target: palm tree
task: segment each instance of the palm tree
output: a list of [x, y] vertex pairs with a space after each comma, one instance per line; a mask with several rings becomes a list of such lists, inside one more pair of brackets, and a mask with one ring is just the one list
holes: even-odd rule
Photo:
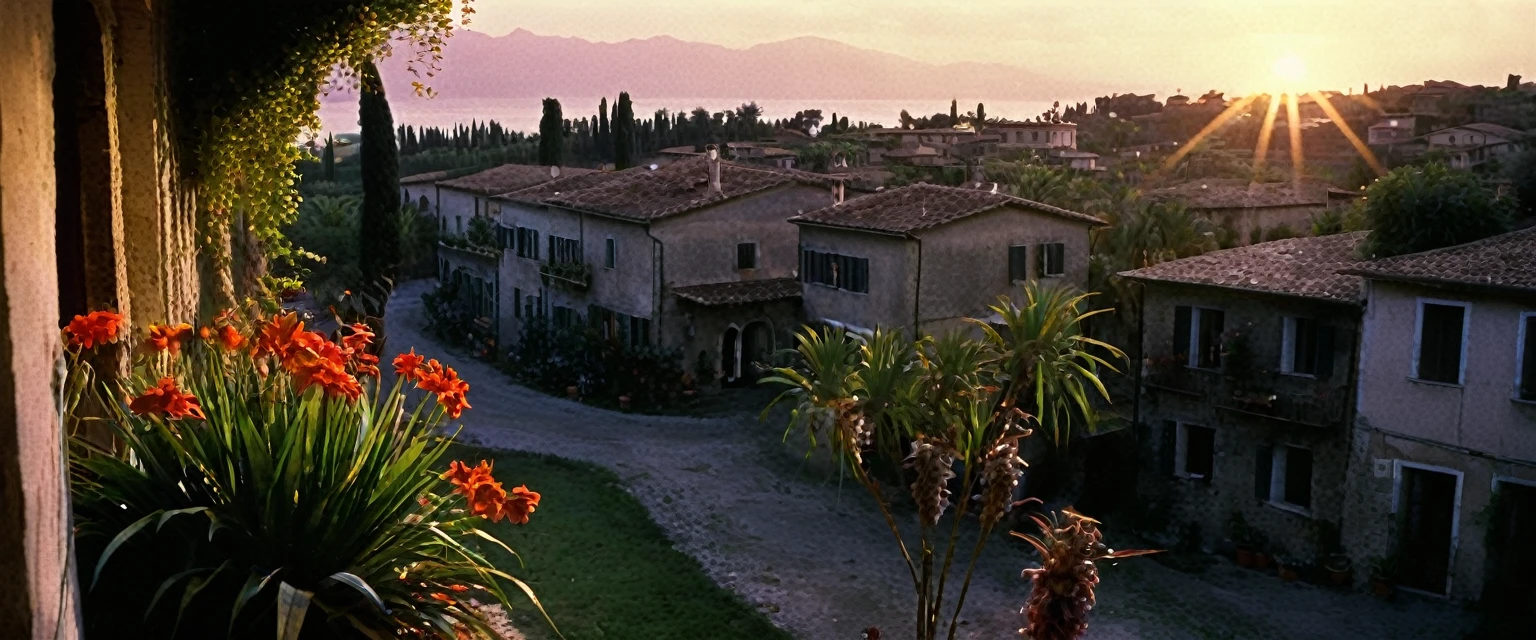
[[[876, 330], [868, 337], [852, 336], [838, 329], [804, 330], [797, 334], [799, 366], [778, 369], [763, 382], [788, 386], [768, 407], [784, 402], [793, 405], [786, 435], [798, 428], [805, 430], [813, 448], [823, 441], [847, 471], [875, 498], [907, 566], [917, 598], [917, 639], [937, 639], [941, 627], [948, 576], [959, 549], [959, 527], [973, 500], [979, 502], [981, 531], [970, 557], [958, 597], [950, 609], [948, 638], [954, 638], [972, 574], [991, 531], [1012, 506], [1012, 495], [1022, 471], [1018, 442], [1031, 433], [1030, 425], [1044, 425], [1060, 443], [1075, 420], [1093, 426], [1095, 415], [1091, 394], [1109, 398], [1097, 375], [1100, 368], [1115, 369], [1106, 358], [1124, 358], [1118, 349], [1082, 335], [1082, 320], [1104, 311], [1083, 311], [1088, 296], [1063, 289], [1044, 289], [1033, 283], [1025, 287], [1022, 307], [1003, 296], [992, 309], [1002, 320], [999, 328], [977, 321], [985, 337], [975, 340], [959, 332], [911, 341], [898, 332]], [[910, 548], [883, 492], [869, 472], [866, 455], [900, 456], [899, 446], [911, 444], [903, 463], [916, 477], [910, 488], [919, 515], [919, 537]], [[946, 534], [939, 522], [958, 495], [958, 510]]]

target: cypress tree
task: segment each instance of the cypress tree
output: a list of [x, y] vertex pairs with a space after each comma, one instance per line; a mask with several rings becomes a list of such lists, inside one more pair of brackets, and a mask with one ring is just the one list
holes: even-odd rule
[[539, 164], [547, 166], [558, 166], [562, 164], [563, 146], [563, 120], [559, 101], [552, 98], [545, 98], [543, 102], [543, 114], [539, 127], [540, 136], [539, 151]]
[[359, 268], [364, 288], [363, 307], [367, 316], [382, 318], [401, 255], [399, 221], [400, 203], [398, 152], [390, 110], [376, 66], [368, 61], [360, 71], [361, 81], [360, 111], [361, 145], [359, 153], [363, 196], [360, 210], [359, 229], [360, 253]]
[[986, 120], [984, 104], [978, 103], [976, 111], [976, 122], [975, 127], [978, 132], [985, 126]]
[[616, 112], [612, 133], [614, 138], [615, 165], [618, 170], [626, 169], [633, 166], [633, 135], [634, 131], [633, 108], [628, 92], [621, 92], [615, 106]]
[[326, 146], [322, 153], [323, 176], [326, 181], [335, 181], [335, 169], [334, 140], [333, 135], [327, 134]]
[[958, 124], [958, 109], [957, 100], [952, 99], [950, 110], [950, 114], [951, 124]]
[[598, 156], [601, 161], [606, 162], [612, 157], [613, 149], [612, 138], [608, 113], [608, 104], [605, 97], [600, 100], [598, 115], [598, 129], [595, 142], [598, 149]]

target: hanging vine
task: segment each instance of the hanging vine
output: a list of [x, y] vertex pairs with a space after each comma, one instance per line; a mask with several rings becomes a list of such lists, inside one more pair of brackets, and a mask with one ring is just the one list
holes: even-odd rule
[[[468, 25], [475, 9], [465, 0], [313, 0], [173, 0], [168, 14], [170, 107], [185, 179], [197, 188], [199, 248], [207, 263], [226, 270], [231, 261], [229, 236], [233, 232], [256, 244], [267, 259], [292, 260], [296, 251], [281, 230], [295, 219], [300, 201], [294, 164], [304, 155], [296, 143], [304, 132], [318, 130], [319, 94], [332, 88], [356, 84], [355, 68], [364, 61], [402, 54], [418, 80], [413, 83], [418, 94], [431, 95], [426, 83], [439, 69], [444, 45], [455, 27]], [[243, 228], [230, 229], [237, 219]]]

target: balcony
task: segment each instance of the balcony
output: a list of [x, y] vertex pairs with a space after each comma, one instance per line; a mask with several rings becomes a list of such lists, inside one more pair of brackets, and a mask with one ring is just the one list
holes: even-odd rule
[[1244, 390], [1230, 390], [1225, 394], [1213, 399], [1212, 405], [1219, 409], [1234, 413], [1319, 428], [1339, 426], [1344, 422], [1348, 393], [1348, 387], [1319, 387], [1313, 391], [1292, 393], [1250, 389]]
[[1331, 386], [1310, 379], [1264, 371], [1255, 373], [1240, 381], [1219, 371], [1187, 367], [1183, 356], [1154, 358], [1149, 362], [1141, 384], [1147, 392], [1196, 401], [1230, 413], [1318, 428], [1338, 426], [1344, 423], [1350, 390], [1346, 386]]
[[540, 265], [539, 270], [541, 279], [545, 285], [576, 292], [586, 292], [590, 287], [592, 271], [591, 266], [585, 263], [573, 262], [548, 262]]
[[499, 247], [475, 242], [466, 237], [449, 235], [441, 238], [439, 242], [440, 246], [466, 253], [477, 257], [495, 260], [499, 259], [501, 251]]

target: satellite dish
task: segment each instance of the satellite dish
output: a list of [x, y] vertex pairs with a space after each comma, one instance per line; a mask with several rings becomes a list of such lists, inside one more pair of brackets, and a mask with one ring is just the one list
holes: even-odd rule
[[649, 168], [650, 171], [654, 171], [658, 169], [658, 165], [656, 164], [651, 164], [650, 163]]
[[553, 165], [549, 167], [549, 171], [551, 179], [559, 178], [561, 172], [560, 167]]

